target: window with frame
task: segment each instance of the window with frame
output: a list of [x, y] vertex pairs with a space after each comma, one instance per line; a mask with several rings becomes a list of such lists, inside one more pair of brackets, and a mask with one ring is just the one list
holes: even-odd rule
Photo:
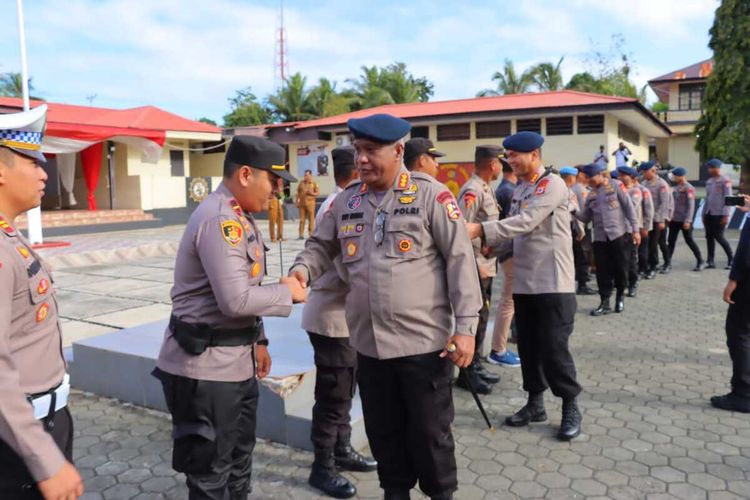
[[566, 116], [564, 117], [552, 117], [546, 118], [546, 135], [573, 135], [573, 116]]
[[410, 138], [425, 138], [429, 139], [429, 126], [414, 126], [411, 130]]
[[476, 139], [493, 138], [501, 138], [511, 135], [511, 124], [510, 120], [501, 120], [503, 121], [498, 121], [476, 122]]
[[694, 84], [683, 84], [679, 86], [679, 97], [678, 104], [679, 110], [702, 110], [702, 104], [705, 88], [705, 84], [701, 83]]
[[458, 123], [456, 124], [445, 124], [437, 126], [437, 141], [453, 141], [466, 140], [470, 139], [470, 123]]
[[634, 145], [639, 145], [640, 134], [633, 128], [622, 122], [618, 122], [618, 137], [621, 139]]
[[519, 119], [516, 121], [517, 131], [519, 132], [524, 131], [528, 131], [532, 132], [541, 133], [541, 118], [535, 118], [533, 119]]
[[577, 115], [577, 134], [587, 134], [604, 133], [604, 115], [599, 114], [597, 115]]

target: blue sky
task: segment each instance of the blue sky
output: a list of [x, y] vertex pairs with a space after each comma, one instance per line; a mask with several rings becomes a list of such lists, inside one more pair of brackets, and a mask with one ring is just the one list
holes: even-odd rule
[[[491, 76], [509, 57], [519, 70], [541, 61], [556, 61], [564, 55], [563, 71], [566, 78], [585, 68], [593, 47], [606, 50], [614, 33], [622, 33], [634, 61], [634, 80], [642, 85], [649, 79], [712, 56], [706, 44], [718, 0], [603, 0], [429, 1], [285, 0], [285, 14], [290, 72], [301, 72], [313, 83], [322, 75], [337, 81], [340, 88], [360, 73], [360, 66], [403, 61], [416, 76], [426, 76], [435, 86], [434, 100], [473, 97], [478, 90], [492, 86]], [[234, 91], [250, 85], [260, 98], [273, 91], [278, 82], [274, 74], [275, 31], [278, 24], [278, 0], [24, 0], [29, 68], [37, 94], [50, 101], [85, 105], [93, 94], [93, 106], [121, 108], [152, 104], [190, 118], [206, 116], [219, 121], [229, 108], [227, 101]], [[14, 0], [0, 0], [5, 12], [0, 19], [0, 72], [21, 70]]]

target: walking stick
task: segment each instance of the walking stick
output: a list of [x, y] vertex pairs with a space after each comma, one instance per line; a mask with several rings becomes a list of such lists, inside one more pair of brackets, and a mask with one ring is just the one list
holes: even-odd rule
[[[460, 371], [467, 371], [465, 379], [467, 382], [471, 393], [475, 402], [487, 425], [489, 430], [494, 433], [495, 429], [491, 423], [484, 407], [476, 391], [471, 375], [468, 368], [459, 368]], [[449, 352], [455, 352], [456, 348], [455, 344], [452, 343], [447, 346], [446, 350]]]

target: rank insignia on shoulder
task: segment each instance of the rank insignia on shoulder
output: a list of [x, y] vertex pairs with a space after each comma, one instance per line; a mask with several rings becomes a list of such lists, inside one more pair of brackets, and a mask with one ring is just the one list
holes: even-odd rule
[[29, 250], [24, 246], [16, 246], [17, 250], [20, 255], [25, 259], [29, 258], [30, 254]]
[[13, 227], [2, 217], [0, 215], [0, 229], [7, 234], [12, 234], [14, 231]]
[[49, 313], [49, 305], [46, 301], [37, 309], [36, 316], [36, 322], [39, 323], [43, 321], [48, 317]]
[[243, 232], [242, 227], [238, 221], [234, 220], [229, 220], [221, 222], [221, 229], [223, 238], [233, 247], [237, 247], [241, 241]]
[[362, 183], [360, 186], [359, 191], [359, 193], [365, 193], [368, 191], [368, 187], [366, 183]]
[[251, 270], [251, 277], [255, 278], [259, 276], [261, 272], [262, 267], [260, 263], [261, 262], [256, 262], [252, 265]]
[[403, 239], [399, 241], [398, 246], [399, 250], [404, 253], [408, 252], [412, 248], [412, 244], [411, 240], [405, 239]]
[[417, 184], [413, 182], [412, 183], [407, 189], [405, 189], [402, 193], [405, 195], [412, 195], [417, 193], [418, 189]]
[[401, 173], [398, 180], [397, 187], [399, 189], [406, 189], [409, 183], [409, 175], [406, 173]]
[[347, 208], [351, 210], [354, 210], [358, 208], [361, 204], [362, 197], [359, 195], [352, 195], [347, 202]]
[[402, 204], [409, 204], [413, 203], [416, 199], [416, 197], [414, 196], [402, 196], [400, 197], [399, 198], [399, 202]]
[[545, 193], [549, 183], [549, 178], [545, 178], [540, 181], [536, 189], [535, 193], [538, 197], [539, 196]]
[[353, 242], [349, 242], [346, 247], [346, 252], [347, 256], [352, 257], [357, 253], [358, 248], [357, 244]]
[[229, 204], [235, 214], [241, 217], [243, 217], [243, 212], [240, 206], [238, 201], [233, 198], [229, 200]]
[[40, 280], [38, 284], [37, 289], [38, 294], [43, 295], [49, 290], [49, 284], [48, 280], [44, 278]]

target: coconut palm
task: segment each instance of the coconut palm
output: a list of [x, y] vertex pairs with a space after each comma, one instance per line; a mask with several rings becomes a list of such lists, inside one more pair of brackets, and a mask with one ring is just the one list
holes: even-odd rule
[[564, 85], [561, 67], [564, 57], [561, 57], [556, 65], [552, 65], [552, 63], [548, 62], [541, 63], [535, 66], [532, 71], [533, 75], [533, 80], [540, 91], [554, 91], [561, 90]]
[[317, 117], [313, 103], [310, 98], [310, 93], [306, 86], [307, 79], [300, 73], [295, 73], [289, 77], [281, 88], [274, 95], [270, 95], [267, 99], [273, 114], [276, 119], [283, 122], [309, 120]]
[[[22, 86], [22, 77], [21, 73], [9, 73], [0, 74], [0, 96], [13, 97], [22, 97], [23, 93]], [[28, 79], [28, 90], [30, 95], [34, 88], [31, 82], [31, 78]], [[39, 98], [31, 96], [30, 99], [39, 99]]]
[[485, 89], [477, 93], [477, 97], [524, 93], [529, 91], [529, 89], [534, 82], [534, 74], [533, 69], [526, 70], [519, 76], [516, 72], [513, 62], [507, 59], [504, 62], [503, 72], [494, 72], [492, 80], [497, 82], [497, 89]]

